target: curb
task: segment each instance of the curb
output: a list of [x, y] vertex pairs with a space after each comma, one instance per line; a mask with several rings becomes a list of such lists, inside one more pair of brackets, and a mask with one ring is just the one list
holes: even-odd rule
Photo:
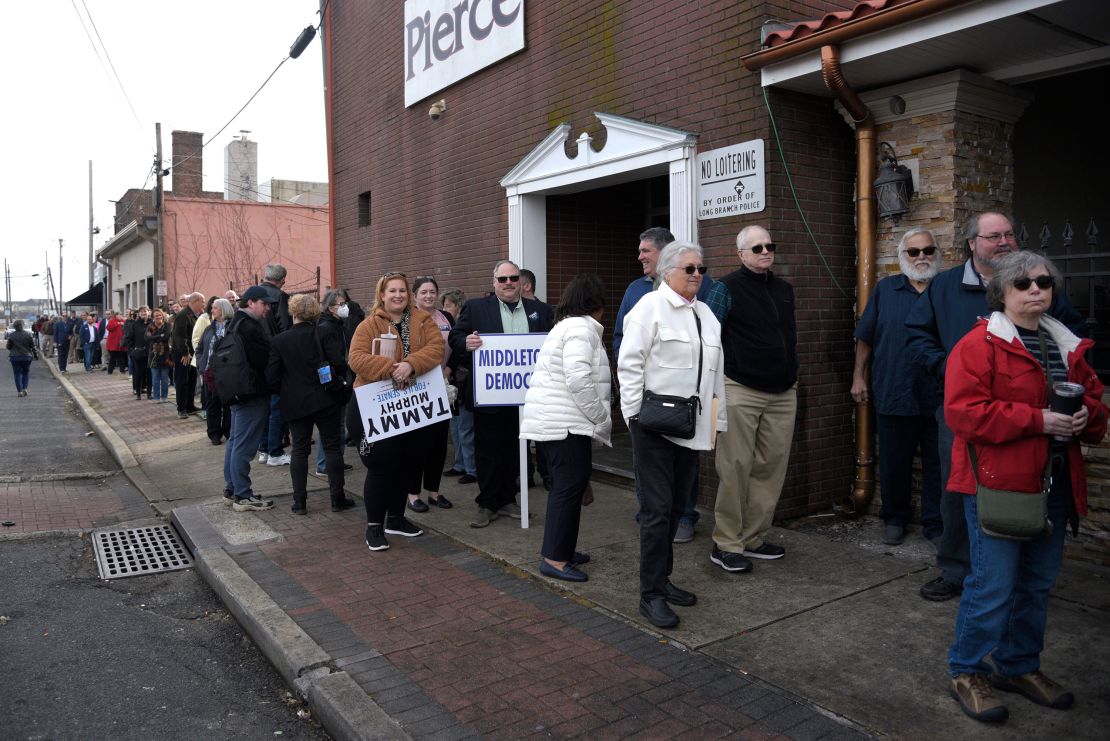
[[194, 555], [197, 570], [288, 685], [304, 698], [320, 723], [333, 738], [343, 741], [368, 741], [372, 739], [407, 739], [412, 738], [362, 690], [346, 672], [336, 669], [334, 659], [325, 651], [239, 566], [223, 548], [226, 543], [196, 504], [174, 509], [169, 518]]
[[105, 421], [68, 378], [57, 369], [56, 364], [47, 359], [43, 361], [54, 377], [76, 403], [82, 414], [93, 429], [105, 444], [112, 456], [126, 473], [130, 469], [139, 467], [138, 461], [124, 441]]

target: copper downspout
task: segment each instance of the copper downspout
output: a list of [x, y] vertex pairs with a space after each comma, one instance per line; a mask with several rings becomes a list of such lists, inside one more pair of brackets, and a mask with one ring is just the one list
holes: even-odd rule
[[[851, 116], [855, 124], [857, 151], [856, 192], [857, 258], [857, 289], [856, 320], [861, 317], [874, 288], [876, 277], [876, 210], [872, 186], [876, 176], [875, 124], [869, 108], [847, 84], [842, 73], [838, 46], [827, 45], [821, 48], [822, 76], [826, 85]], [[873, 494], [875, 483], [873, 409], [868, 401], [857, 404], [856, 415], [856, 474], [851, 494], [838, 503], [841, 509], [850, 513], [866, 512]]]
[[332, 23], [332, 8], [327, 0], [321, 0], [325, 15], [321, 19], [320, 27], [324, 30], [322, 47], [326, 92], [325, 102], [326, 114], [326, 138], [328, 165], [329, 193], [329, 262], [332, 288], [340, 287], [336, 269], [336, 203], [333, 115], [332, 35], [334, 27]]

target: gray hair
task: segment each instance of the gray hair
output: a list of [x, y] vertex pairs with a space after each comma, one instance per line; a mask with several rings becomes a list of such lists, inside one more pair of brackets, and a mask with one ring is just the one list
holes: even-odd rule
[[197, 300], [203, 301], [207, 300], [206, 299], [205, 295], [199, 292], [194, 292], [186, 295], [186, 303], [191, 303]]
[[1063, 290], [1063, 277], [1059, 270], [1049, 258], [1033, 250], [1021, 250], [1006, 255], [999, 259], [986, 290], [988, 308], [992, 311], [1003, 311], [1006, 288], [1013, 285], [1014, 280], [1027, 277], [1034, 268], [1045, 267], [1054, 280], [1052, 288], [1054, 297]]
[[639, 238], [641, 242], [645, 241], [649, 241], [653, 242], [658, 250], [662, 250], [669, 244], [675, 241], [675, 237], [669, 229], [662, 227], [651, 227], [640, 234]]
[[979, 236], [979, 225], [980, 219], [984, 216], [993, 214], [1006, 219], [1011, 225], [1013, 229], [1014, 220], [1007, 214], [1000, 211], [989, 210], [975, 214], [969, 218], [965, 225], [962, 236], [963, 240], [962, 245], [965, 249], [970, 250], [970, 242]]
[[276, 282], [284, 280], [286, 278], [287, 272], [286, 268], [280, 264], [275, 263], [273, 264], [267, 264], [264, 268], [264, 280], [271, 282]]
[[232, 305], [231, 301], [225, 298], [218, 298], [213, 301], [213, 308], [219, 308], [223, 320], [225, 321], [229, 320], [234, 314], [235, 310]]
[[677, 268], [681, 255], [690, 252], [696, 253], [698, 257], [703, 259], [703, 251], [701, 247], [693, 243], [678, 241], [673, 241], [664, 248], [658, 260], [656, 271], [659, 276], [665, 281], [668, 274]]
[[931, 230], [924, 227], [912, 227], [903, 234], [898, 245], [898, 253], [900, 254], [904, 251], [906, 242], [910, 238], [920, 234], [924, 234], [928, 235], [935, 246], [936, 242], [935, 234]]
[[333, 289], [327, 291], [321, 304], [322, 312], [325, 312], [340, 301], [340, 299], [346, 300], [345, 291], [333, 288]]
[[499, 268], [505, 264], [510, 264], [519, 270], [519, 266], [513, 261], [509, 259], [503, 259], [496, 262], [494, 266], [491, 275], [495, 276]]
[[761, 225], [748, 225], [741, 229], [736, 238], [736, 244], [737, 250], [741, 249], [747, 238], [748, 234], [757, 229], [758, 229], [770, 234], [769, 230]]

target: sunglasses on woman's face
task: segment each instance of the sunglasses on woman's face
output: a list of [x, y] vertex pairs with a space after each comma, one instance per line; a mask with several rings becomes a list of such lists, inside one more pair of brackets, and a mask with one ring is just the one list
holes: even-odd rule
[[772, 253], [776, 251], [777, 245], [772, 242], [769, 243], [752, 245], [749, 249], [755, 254], [761, 254], [766, 249], [767, 252]]
[[683, 269], [688, 275], [692, 275], [696, 271], [701, 275], [705, 275], [707, 271], [707, 267], [703, 265], [696, 266], [691, 264], [692, 265], [685, 265]]
[[936, 253], [936, 246], [932, 245], [924, 248], [905, 248], [905, 254], [911, 258], [916, 258], [922, 253], [929, 257]]
[[1053, 287], [1054, 280], [1051, 275], [1040, 275], [1035, 278], [1031, 278], [1027, 276], [1015, 279], [1014, 278], [1013, 285], [1018, 291], [1025, 291], [1029, 289], [1034, 282], [1040, 290], [1045, 290]]

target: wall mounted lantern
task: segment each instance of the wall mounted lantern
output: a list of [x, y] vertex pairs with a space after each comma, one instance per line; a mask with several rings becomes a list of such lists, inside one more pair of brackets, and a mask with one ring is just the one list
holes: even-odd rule
[[877, 201], [879, 218], [891, 218], [897, 224], [903, 214], [909, 213], [909, 201], [915, 192], [909, 168], [899, 164], [892, 147], [884, 141], [879, 148], [879, 155], [881, 163], [878, 174], [873, 185]]

